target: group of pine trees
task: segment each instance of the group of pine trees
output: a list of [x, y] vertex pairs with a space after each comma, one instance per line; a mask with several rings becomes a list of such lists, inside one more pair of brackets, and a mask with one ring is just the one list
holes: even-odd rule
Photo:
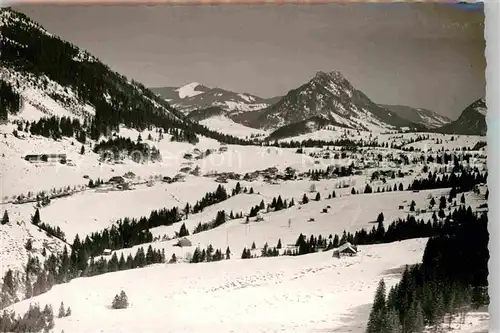
[[488, 265], [489, 255], [488, 248], [489, 236], [487, 227], [488, 221], [487, 214], [479, 213], [473, 213], [470, 208], [460, 208], [455, 215], [440, 228], [437, 235], [429, 239], [425, 248], [421, 264], [406, 268], [399, 283], [386, 294], [384, 280], [380, 281], [366, 330], [367, 333], [422, 333], [426, 325], [437, 328], [442, 325], [450, 325], [454, 318], [460, 317], [460, 322], [464, 323], [466, 313], [472, 309], [476, 309], [489, 303], [488, 292]]
[[[226, 214], [224, 210], [220, 211], [218, 211], [214, 220], [210, 222], [206, 223], [202, 223], [200, 221], [193, 231], [193, 235], [194, 234], [210, 230], [218, 227], [226, 222]], [[231, 211], [230, 216], [229, 214], [229, 219], [233, 219], [242, 218], [244, 214], [240, 213], [235, 214]], [[189, 234], [181, 235], [182, 230], [182, 226], [179, 232], [179, 237], [186, 236]]]
[[272, 202], [266, 205], [262, 199], [259, 204], [252, 207], [249, 212], [247, 216], [247, 222], [249, 222], [249, 219], [258, 215], [259, 211], [266, 210], [266, 212], [275, 211], [275, 212], [295, 206], [295, 203], [293, 198], [288, 201], [286, 199], [282, 199], [280, 195], [277, 197], [273, 197]]
[[40, 331], [49, 332], [54, 328], [54, 314], [51, 306], [47, 305], [42, 309], [38, 303], [34, 304], [30, 304], [28, 311], [22, 316], [18, 315], [13, 311], [4, 310], [0, 318], [0, 332], [18, 333], [31, 332], [42, 332]]
[[136, 143], [129, 138], [120, 137], [120, 136], [111, 138], [106, 140], [102, 140], [94, 146], [93, 151], [101, 156], [103, 160], [109, 159], [114, 160], [119, 160], [123, 157], [128, 157], [134, 161], [140, 163], [152, 161], [153, 162], [161, 160], [161, 154], [157, 148], [141, 141], [140, 136]]
[[488, 172], [482, 173], [477, 170], [467, 171], [462, 169], [459, 176], [454, 172], [448, 175], [446, 174], [439, 176], [435, 173], [428, 172], [427, 178], [415, 179], [408, 187], [409, 190], [426, 190], [442, 188], [454, 188], [458, 192], [467, 192], [472, 190], [476, 185], [487, 182]]
[[[458, 192], [464, 192], [471, 191], [477, 184], [485, 183], [488, 175], [488, 172], [481, 173], [477, 170], [467, 171], [461, 168], [460, 175], [454, 173], [439, 175], [435, 172], [429, 172], [427, 178], [415, 179], [410, 183], [406, 189], [415, 191], [445, 188], [452, 188]], [[406, 191], [402, 183], [394, 183], [394, 186], [386, 185], [388, 186], [377, 187], [376, 192], [370, 184], [366, 184], [363, 193], [367, 194], [377, 192], [375, 193], [397, 191]], [[355, 188], [352, 188], [351, 194], [358, 194]], [[372, 179], [377, 177], [372, 174]]]
[[45, 223], [41, 222], [39, 209], [37, 207], [34, 214], [31, 218], [31, 223], [36, 226], [48, 233], [48, 234], [61, 240], [64, 242], [66, 242], [65, 234], [64, 233], [60, 228], [59, 226], [53, 227]]
[[[319, 169], [310, 170], [304, 174], [305, 176], [310, 177], [311, 180], [316, 181], [323, 179], [329, 179], [335, 177], [348, 177], [354, 175], [354, 166], [351, 162], [351, 164], [347, 166], [328, 166], [325, 170]], [[339, 158], [336, 156], [341, 154], [336, 154], [334, 158]]]
[[17, 121], [17, 132], [25, 132], [34, 135], [38, 135], [57, 140], [63, 137], [74, 137], [84, 145], [86, 141], [86, 131], [85, 133], [86, 123], [82, 124], [78, 118], [62, 117], [53, 116], [49, 117], [43, 117], [30, 123], [29, 121]]
[[[134, 256], [130, 254], [125, 258], [122, 252], [119, 259], [115, 252], [109, 259], [103, 257], [95, 261], [91, 256], [89, 263], [81, 261], [73, 252], [70, 254], [65, 246], [61, 255], [51, 254], [46, 258], [45, 262], [41, 264], [37, 257], [30, 256], [26, 265], [24, 285], [25, 293], [25, 298], [30, 298], [44, 293], [50, 290], [54, 285], [68, 282], [74, 278], [83, 276], [85, 277], [99, 275], [106, 273], [138, 268], [153, 264], [166, 262], [164, 250], [154, 250], [150, 244], [145, 252], [143, 247], [138, 248]], [[18, 289], [13, 271], [9, 269], [4, 276], [1, 296], [0, 305], [6, 306], [16, 301], [17, 299], [16, 293]]]
[[111, 307], [113, 309], [124, 309], [128, 307], [129, 305], [128, 297], [125, 292], [125, 291], [121, 290], [120, 294], [116, 294], [112, 302]]
[[104, 274], [109, 272], [113, 272], [126, 270], [144, 267], [152, 264], [165, 263], [166, 261], [164, 248], [163, 250], [154, 250], [150, 244], [145, 252], [143, 247], [138, 248], [134, 256], [132, 254], [128, 254], [126, 259], [122, 252], [119, 259], [115, 251], [109, 260], [103, 257], [96, 261], [92, 257], [86, 270], [80, 273], [83, 276], [92, 276]]
[[210, 243], [206, 249], [200, 250], [199, 246], [195, 249], [190, 260], [190, 263], [196, 263], [209, 262], [220, 261], [226, 259], [230, 259], [231, 252], [228, 246], [224, 254], [220, 249], [214, 249]]
[[[192, 207], [186, 206], [185, 212], [186, 211], [194, 214], [203, 211], [203, 209], [207, 207], [221, 202], [227, 200], [229, 196], [226, 190], [222, 185], [218, 185], [217, 189], [215, 191], [207, 193], [202, 199], [197, 201]], [[242, 188], [238, 181], [235, 188]]]

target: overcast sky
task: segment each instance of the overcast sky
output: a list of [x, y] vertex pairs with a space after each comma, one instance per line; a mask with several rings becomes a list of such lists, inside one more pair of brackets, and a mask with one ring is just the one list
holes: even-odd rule
[[14, 8], [23, 12], [52, 32], [87, 50], [115, 70], [150, 87], [167, 86], [178, 86], [194, 81], [208, 86], [249, 93], [264, 97], [282, 95], [308, 81], [319, 70], [326, 71], [339, 70], [359, 89], [377, 103], [406, 105], [430, 109], [455, 119], [466, 106], [485, 94], [484, 15], [482, 10], [465, 10], [450, 4], [404, 4], [253, 5], [236, 5], [198, 6], [194, 5], [118, 6], [47, 6], [25, 5]]

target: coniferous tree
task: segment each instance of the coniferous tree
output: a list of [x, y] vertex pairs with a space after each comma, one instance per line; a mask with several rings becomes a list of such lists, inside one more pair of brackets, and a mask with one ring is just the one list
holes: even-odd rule
[[39, 209], [37, 208], [34, 215], [32, 217], [32, 224], [37, 225], [41, 222], [40, 216]]
[[9, 223], [9, 218], [7, 210], [5, 210], [1, 221], [1, 224], [4, 225], [8, 223]]
[[429, 203], [431, 210], [435, 205], [436, 203], [434, 198], [433, 196], [430, 200], [430, 203]]
[[63, 302], [62, 301], [59, 308], [58, 317], [58, 318], [62, 318], [66, 316], [66, 314]]
[[439, 209], [445, 209], [446, 207], [446, 198], [443, 196], [441, 196], [440, 199]]
[[315, 198], [315, 201], [320, 201], [321, 199], [320, 193], [318, 192]]
[[173, 253], [170, 260], [169, 259], [169, 263], [176, 263], [177, 261], [177, 259], [175, 253]]
[[125, 292], [123, 290], [119, 293], [121, 294], [116, 294], [112, 302], [111, 308], [112, 307], [114, 309], [123, 309], [127, 308], [129, 304], [128, 302], [128, 298]]
[[414, 326], [413, 328], [415, 333], [421, 333], [424, 331], [425, 327], [424, 315], [423, 310], [419, 301], [417, 301], [415, 307], [415, 312]]
[[184, 222], [181, 226], [181, 227], [178, 234], [180, 238], [181, 237], [189, 236], [189, 232], [186, 227]]
[[383, 331], [385, 333], [402, 333], [402, 328], [401, 326], [399, 317], [397, 313], [394, 309], [391, 308], [387, 310], [386, 319], [386, 326]]
[[33, 250], [32, 239], [30, 238], [26, 241], [25, 248], [27, 251], [31, 251]]
[[310, 201], [309, 200], [306, 194], [304, 193], [302, 200], [303, 205], [304, 204], [306, 204]]
[[386, 289], [384, 280], [382, 279], [379, 283], [376, 292], [372, 309], [369, 316], [366, 333], [379, 333], [384, 332], [384, 329], [388, 326], [387, 323], [386, 295]]

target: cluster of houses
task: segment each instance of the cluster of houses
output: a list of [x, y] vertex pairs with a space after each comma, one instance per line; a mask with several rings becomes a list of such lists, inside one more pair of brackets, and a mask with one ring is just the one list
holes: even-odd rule
[[284, 173], [279, 171], [279, 169], [275, 167], [270, 167], [263, 170], [257, 170], [252, 172], [248, 172], [243, 175], [233, 172], [225, 172], [219, 173], [213, 172], [206, 174], [206, 177], [214, 177], [216, 182], [223, 183], [227, 183], [228, 180], [234, 180], [238, 181], [241, 180], [250, 182], [255, 181], [261, 178], [266, 182], [272, 183], [278, 180], [287, 180], [296, 179], [297, 176], [295, 170], [289, 167], [285, 171]]
[[[111, 186], [116, 189], [121, 190], [130, 190], [133, 183], [133, 181], [136, 177], [135, 173], [129, 171], [122, 176], [119, 175], [111, 177], [106, 183], [107, 185]], [[172, 177], [165, 176], [161, 178], [161, 181], [168, 183], [182, 182], [185, 181], [185, 175], [180, 173]], [[146, 182], [147, 186], [152, 186], [155, 182], [151, 179]]]

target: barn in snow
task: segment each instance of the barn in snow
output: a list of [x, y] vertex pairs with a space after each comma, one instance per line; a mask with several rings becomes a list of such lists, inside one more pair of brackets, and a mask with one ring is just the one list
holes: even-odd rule
[[333, 250], [333, 257], [339, 258], [342, 256], [353, 256], [357, 255], [358, 251], [357, 252], [357, 247], [353, 245], [348, 242], [344, 243], [344, 244]]
[[188, 247], [192, 246], [192, 243], [188, 238], [184, 237], [180, 239], [179, 239], [177, 243], [173, 246], [184, 247]]

